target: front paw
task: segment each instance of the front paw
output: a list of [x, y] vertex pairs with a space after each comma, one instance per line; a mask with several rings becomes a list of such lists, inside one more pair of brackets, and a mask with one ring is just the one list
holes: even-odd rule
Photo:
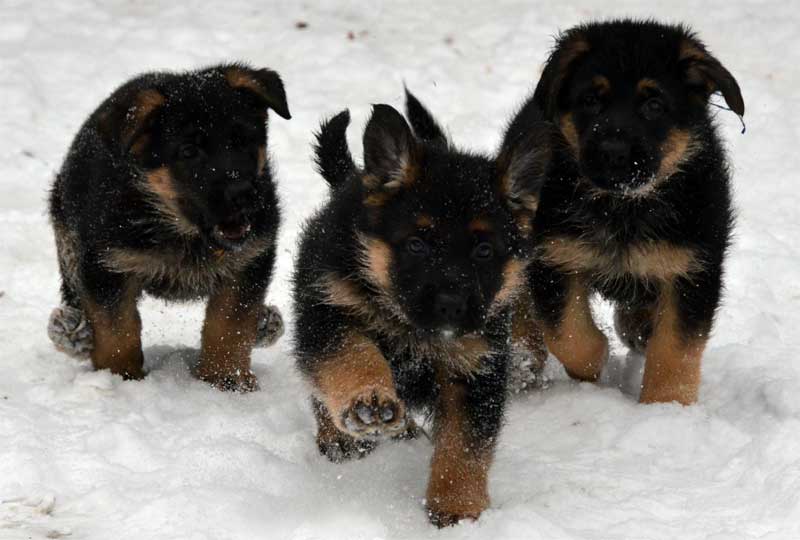
[[480, 515], [481, 511], [467, 512], [456, 512], [444, 510], [438, 510], [429, 506], [427, 510], [429, 521], [438, 528], [443, 528], [453, 526], [458, 524], [463, 520], [467, 520], [474, 521], [478, 519]]
[[274, 306], [263, 305], [259, 314], [256, 341], [254, 347], [268, 347], [274, 344], [284, 333], [284, 324], [282, 316], [278, 308]]
[[234, 373], [220, 373], [215, 371], [209, 372], [205, 372], [201, 370], [198, 374], [198, 377], [212, 386], [213, 388], [224, 391], [240, 392], [242, 393], [258, 391], [260, 389], [258, 379], [250, 370], [242, 371], [238, 370]]
[[404, 404], [391, 392], [383, 388], [373, 388], [365, 388], [357, 395], [353, 397], [345, 407], [338, 412], [338, 416], [340, 427], [355, 438], [376, 438], [396, 436], [406, 429], [406, 412]]
[[47, 332], [50, 339], [58, 350], [78, 359], [89, 359], [94, 345], [94, 340], [92, 328], [82, 310], [71, 306], [63, 305], [52, 311], [49, 319]]

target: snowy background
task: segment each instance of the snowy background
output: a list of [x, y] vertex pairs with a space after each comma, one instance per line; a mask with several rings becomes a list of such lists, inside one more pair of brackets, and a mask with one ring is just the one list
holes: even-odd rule
[[[413, 538], [574, 539], [800, 539], [800, 252], [800, 123], [800, 11], [793, 2], [727, 0], [660, 4], [627, 1], [535, 2], [329, 2], [51, 2], [0, 0], [0, 447], [0, 539], [54, 538], [107, 539], [409, 539]], [[270, 139], [284, 210], [278, 271], [268, 297], [291, 319], [288, 281], [299, 225], [325, 197], [325, 184], [313, 171], [310, 158], [311, 133], [321, 118], [349, 106], [355, 118], [350, 133], [355, 154], [360, 155], [360, 133], [372, 102], [401, 106], [403, 80], [428, 105], [461, 146], [489, 151], [497, 146], [504, 122], [534, 84], [555, 32], [584, 20], [627, 14], [690, 22], [740, 82], [747, 106], [745, 136], [734, 114], [721, 112], [718, 120], [732, 156], [739, 221], [728, 267], [726, 299], [706, 355], [699, 405], [637, 405], [641, 361], [627, 358], [618, 343], [600, 386], [569, 382], [555, 363], [546, 368], [554, 379], [547, 388], [517, 396], [512, 402], [490, 481], [492, 505], [479, 522], [439, 531], [428, 525], [422, 506], [431, 449], [427, 440], [383, 446], [365, 460], [336, 467], [317, 454], [306, 389], [294, 370], [287, 336], [273, 349], [255, 351], [253, 360], [263, 391], [249, 395], [222, 394], [191, 378], [184, 359], [198, 346], [202, 306], [143, 301], [144, 343], [150, 375], [143, 382], [127, 382], [56, 353], [46, 336], [46, 319], [59, 298], [55, 250], [45, 211], [46, 192], [76, 130], [90, 112], [121, 82], [145, 70], [192, 68], [237, 58], [278, 70], [285, 80], [293, 120], [272, 117]], [[608, 306], [597, 305], [604, 327], [611, 327]]]

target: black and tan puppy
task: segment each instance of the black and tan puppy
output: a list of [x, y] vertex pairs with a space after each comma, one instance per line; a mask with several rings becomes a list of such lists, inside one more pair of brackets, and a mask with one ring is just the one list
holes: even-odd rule
[[282, 82], [276, 72], [239, 65], [224, 65], [187, 73], [152, 73], [139, 76], [120, 87], [92, 114], [79, 131], [53, 187], [50, 199], [50, 213], [55, 233], [62, 283], [62, 306], [53, 312], [48, 333], [58, 348], [76, 356], [90, 356], [95, 369], [107, 369], [126, 378], [142, 378], [143, 362], [140, 338], [141, 325], [137, 303], [143, 292], [168, 300], [208, 299], [198, 376], [216, 386], [227, 389], [255, 390], [257, 383], [249, 368], [252, 345], [275, 341], [283, 329], [279, 311], [262, 305], [274, 266], [279, 210], [267, 152], [267, 111], [269, 107], [287, 120], [290, 116]]
[[578, 26], [560, 35], [533, 96], [512, 121], [505, 140], [510, 145], [532, 123], [545, 119], [558, 125], [563, 139], [543, 191], [535, 225], [539, 260], [530, 270], [530, 286], [538, 315], [544, 323], [546, 344], [574, 378], [596, 380], [607, 357], [607, 339], [592, 321], [589, 298], [595, 290], [616, 303], [616, 327], [624, 343], [647, 354], [640, 401], [692, 403], [697, 399], [702, 355], [720, 299], [724, 259], [733, 223], [728, 164], [707, 105], [711, 94], [719, 91], [735, 113], [744, 115], [744, 102], [735, 79], [687, 28], [648, 21], [624, 20]]
[[434, 450], [427, 499], [430, 520], [443, 527], [464, 518], [476, 518], [488, 505], [487, 474], [503, 416], [510, 326], [509, 308], [525, 279], [529, 228], [534, 217], [547, 146], [539, 143], [542, 134], [532, 130], [496, 160], [455, 149], [419, 101], [407, 94], [407, 114], [414, 132], [399, 113], [388, 105], [375, 105], [363, 136], [364, 168], [354, 166], [344, 135], [350, 118], [346, 110], [322, 125], [316, 153], [321, 174], [331, 186], [330, 201], [305, 225], [294, 280], [298, 366], [313, 386], [313, 403], [318, 425], [318, 448], [333, 462], [365, 454], [383, 436], [401, 435], [407, 428], [407, 412], [412, 409], [434, 412]]

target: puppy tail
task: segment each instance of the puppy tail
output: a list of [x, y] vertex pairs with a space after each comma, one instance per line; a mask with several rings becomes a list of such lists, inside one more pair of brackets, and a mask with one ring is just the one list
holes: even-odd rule
[[318, 171], [330, 186], [335, 188], [343, 184], [357, 168], [350, 152], [346, 137], [346, 131], [350, 121], [350, 111], [346, 109], [323, 122], [316, 134], [316, 143], [314, 147], [314, 156]]

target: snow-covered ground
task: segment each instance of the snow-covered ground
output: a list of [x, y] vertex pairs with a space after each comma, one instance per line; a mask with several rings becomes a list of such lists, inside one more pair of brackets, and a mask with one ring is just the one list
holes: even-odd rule
[[[409, 539], [413, 538], [572, 539], [800, 539], [800, 323], [800, 151], [800, 38], [800, 12], [793, 2], [726, 0], [664, 3], [597, 0], [585, 2], [365, 2], [117, 2], [1, 0], [0, 5], [0, 485], [0, 538], [159, 539]], [[692, 407], [636, 404], [640, 360], [627, 360], [619, 344], [601, 385], [569, 382], [556, 364], [547, 365], [554, 381], [546, 388], [513, 399], [491, 477], [492, 506], [478, 522], [439, 531], [428, 525], [422, 506], [431, 448], [426, 440], [384, 446], [363, 461], [336, 466], [317, 454], [305, 388], [294, 370], [287, 336], [273, 349], [255, 351], [254, 362], [263, 390], [249, 395], [222, 394], [191, 378], [186, 365], [198, 347], [201, 305], [173, 306], [147, 299], [142, 306], [145, 350], [150, 374], [143, 382], [127, 382], [56, 353], [46, 336], [46, 319], [58, 298], [56, 257], [44, 205], [47, 188], [81, 122], [114, 87], [141, 70], [191, 68], [233, 58], [278, 69], [286, 83], [293, 120], [272, 119], [270, 137], [285, 209], [277, 276], [268, 295], [291, 319], [288, 282], [299, 225], [324, 198], [325, 184], [312, 170], [309, 142], [320, 119], [346, 106], [355, 114], [351, 145], [360, 156], [359, 132], [372, 102], [401, 105], [403, 80], [436, 113], [460, 145], [488, 151], [496, 147], [504, 121], [535, 82], [553, 34], [582, 20], [629, 14], [690, 22], [740, 81], [747, 107], [745, 136], [732, 113], [718, 115], [732, 158], [739, 215], [736, 239], [728, 264], [727, 297], [705, 358], [700, 403]], [[611, 326], [607, 305], [597, 307], [606, 327]]]

